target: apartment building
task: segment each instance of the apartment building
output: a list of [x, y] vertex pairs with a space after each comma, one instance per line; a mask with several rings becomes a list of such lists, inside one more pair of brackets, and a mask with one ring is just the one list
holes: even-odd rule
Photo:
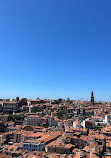
[[[39, 134], [37, 133], [31, 135], [31, 139], [30, 140], [26, 140], [23, 144], [23, 147], [21, 148], [26, 149], [29, 151], [43, 151], [41, 150], [45, 149], [45, 145], [46, 145], [57, 139], [57, 138], [61, 136], [62, 135], [58, 134], [48, 135], [49, 134], [40, 135], [40, 132]], [[35, 136], [37, 139], [34, 139]], [[39, 138], [40, 137], [42, 138]]]
[[13, 112], [14, 110], [18, 110], [19, 108], [18, 103], [16, 102], [10, 101], [6, 101], [2, 103], [3, 112]]
[[28, 140], [24, 142], [23, 145], [23, 149], [25, 149], [29, 151], [43, 151], [41, 150], [45, 148], [45, 143], [43, 141], [35, 140]]
[[2, 119], [1, 120], [5, 122], [7, 122], [9, 117], [9, 115], [8, 114], [4, 114], [3, 116], [2, 114]]
[[45, 147], [45, 151], [48, 152], [53, 152], [63, 154], [67, 154], [71, 153], [72, 149], [73, 149], [73, 145], [71, 144], [65, 144], [64, 142], [54, 141], [52, 142]]
[[1, 146], [3, 136], [4, 135], [0, 134], [0, 144]]
[[39, 126], [37, 125], [40, 124], [40, 117], [37, 115], [29, 115], [27, 118], [27, 125], [35, 126]]

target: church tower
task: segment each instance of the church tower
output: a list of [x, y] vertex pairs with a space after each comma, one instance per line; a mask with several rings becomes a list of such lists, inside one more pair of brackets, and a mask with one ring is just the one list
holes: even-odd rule
[[91, 95], [91, 104], [94, 105], [94, 95], [92, 90]]

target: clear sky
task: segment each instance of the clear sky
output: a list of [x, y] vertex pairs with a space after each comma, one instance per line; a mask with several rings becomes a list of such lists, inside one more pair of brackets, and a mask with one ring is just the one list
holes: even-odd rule
[[78, 99], [83, 98], [89, 100], [91, 92], [93, 89], [96, 100], [107, 100], [111, 101], [111, 0], [0, 0], [0, 98], [15, 98], [16, 96], [32, 98], [40, 97], [41, 98], [65, 98], [69, 97], [72, 99]]

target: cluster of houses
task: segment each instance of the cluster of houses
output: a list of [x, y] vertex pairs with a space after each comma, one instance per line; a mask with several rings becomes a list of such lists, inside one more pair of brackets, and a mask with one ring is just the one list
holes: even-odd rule
[[38, 100], [28, 100], [26, 105], [20, 105], [19, 102], [3, 100], [4, 101], [0, 101], [0, 107], [1, 111], [0, 116], [0, 157], [11, 158], [11, 157], [28, 158], [40, 158], [38, 157], [47, 158], [60, 158], [64, 157], [73, 158], [110, 158], [111, 156], [111, 103], [97, 102], [93, 105], [87, 101], [76, 101], [70, 102], [64, 101], [59, 104], [54, 103], [49, 100], [42, 101]]

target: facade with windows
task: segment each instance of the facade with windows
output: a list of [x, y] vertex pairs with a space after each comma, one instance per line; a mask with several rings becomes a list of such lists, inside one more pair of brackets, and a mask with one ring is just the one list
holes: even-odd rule
[[31, 140], [24, 142], [23, 145], [23, 149], [30, 151], [42, 151], [45, 147], [45, 143], [43, 142], [38, 142], [34, 140], [31, 142]]
[[3, 112], [13, 112], [15, 109], [17, 111], [19, 107], [18, 108], [18, 103], [17, 102], [13, 102], [7, 101], [2, 103]]
[[27, 119], [27, 125], [34, 126], [38, 126], [40, 123], [40, 117], [37, 115], [29, 115]]

